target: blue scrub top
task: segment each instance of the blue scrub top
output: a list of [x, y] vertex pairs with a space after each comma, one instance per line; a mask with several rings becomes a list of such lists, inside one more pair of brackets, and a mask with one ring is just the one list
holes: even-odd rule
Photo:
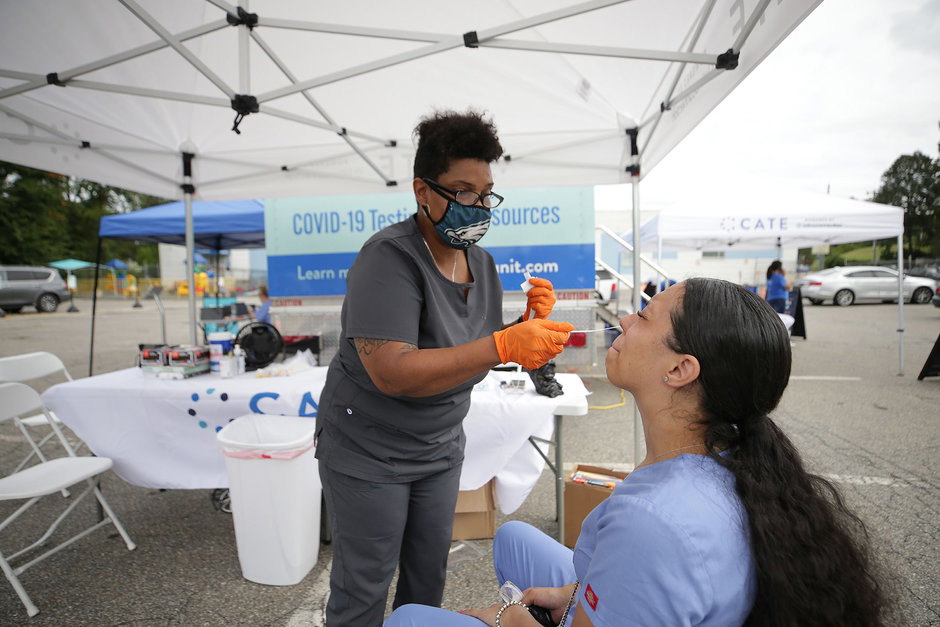
[[635, 470], [585, 520], [572, 558], [579, 581], [578, 600], [595, 626], [704, 625], [719, 627], [744, 624], [752, 606], [756, 589], [756, 571], [750, 552], [747, 516], [735, 491], [733, 475], [707, 456], [686, 454]]

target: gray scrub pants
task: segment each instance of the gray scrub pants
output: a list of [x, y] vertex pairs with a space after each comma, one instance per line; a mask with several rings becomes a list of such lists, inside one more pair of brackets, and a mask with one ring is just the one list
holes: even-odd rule
[[442, 600], [456, 503], [459, 486], [460, 466], [406, 483], [380, 483], [359, 479], [331, 470], [321, 461], [319, 471], [332, 531], [333, 556], [326, 621], [327, 627], [362, 627], [379, 626], [383, 622], [389, 588], [397, 564], [399, 575], [393, 608], [410, 603], [439, 606]]

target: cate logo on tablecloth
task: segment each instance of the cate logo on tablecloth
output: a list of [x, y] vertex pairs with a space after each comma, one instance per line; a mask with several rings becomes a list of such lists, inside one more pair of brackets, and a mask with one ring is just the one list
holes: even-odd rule
[[[253, 395], [248, 402], [248, 407], [251, 412], [257, 414], [264, 414], [287, 415], [282, 412], [265, 411], [265, 406], [279, 399], [280, 395], [275, 392], [260, 392]], [[302, 395], [299, 406], [295, 415], [302, 417], [317, 417], [318, 404], [309, 391]], [[221, 392], [216, 395], [216, 388], [206, 388], [204, 395], [209, 398], [217, 398], [225, 404], [230, 398], [228, 392]], [[227, 423], [245, 412], [233, 404], [231, 408], [236, 414], [227, 419]], [[201, 397], [199, 393], [194, 392], [189, 396], [193, 404], [198, 403]], [[202, 429], [210, 428], [207, 420], [199, 419], [197, 425]], [[188, 414], [193, 417], [197, 417], [199, 413], [195, 407], [189, 407]], [[223, 425], [216, 425], [213, 429], [217, 432], [221, 430]], [[206, 406], [207, 412], [212, 411]]]
[[594, 592], [589, 583], [585, 590], [584, 597], [587, 603], [590, 605], [591, 609], [596, 611], [596, 609], [599, 599]]
[[[226, 392], [222, 392], [216, 396], [221, 402], [226, 402], [230, 399]], [[194, 404], [200, 401], [200, 394], [197, 392], [193, 392], [189, 397]], [[199, 419], [196, 424], [202, 429], [206, 429], [210, 426], [205, 420]], [[190, 407], [188, 410], [188, 414], [193, 417], [197, 417], [198, 413], [195, 407]], [[205, 392], [206, 396], [211, 396], [216, 392], [215, 388], [208, 388]], [[222, 429], [222, 425], [217, 425], [214, 430], [217, 432]], [[235, 416], [233, 416], [229, 421], [233, 420]]]

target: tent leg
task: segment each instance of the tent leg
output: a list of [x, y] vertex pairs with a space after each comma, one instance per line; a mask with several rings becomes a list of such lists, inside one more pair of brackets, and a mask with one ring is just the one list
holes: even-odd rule
[[196, 191], [191, 182], [193, 153], [182, 152], [184, 184], [181, 186], [184, 192], [185, 214], [185, 239], [188, 275], [187, 279], [188, 287], [188, 300], [190, 335], [190, 345], [197, 345], [196, 323], [195, 288], [194, 267], [194, 225], [192, 207], [192, 195]]
[[904, 274], [903, 255], [903, 233], [898, 235], [898, 330], [898, 376], [904, 376], [903, 353], [903, 339], [904, 327], [903, 308], [904, 304], [903, 297], [903, 278]]
[[[632, 205], [633, 213], [632, 217], [633, 221], [633, 275], [632, 306], [634, 312], [639, 312], [641, 305], [640, 287], [641, 261], [640, 214], [639, 183], [639, 176], [634, 175], [632, 179], [632, 186], [633, 196]], [[637, 405], [634, 402], [634, 468], [645, 458], [645, 438], [642, 421]]]
[[102, 240], [99, 235], [97, 246], [95, 267], [95, 276], [93, 286], [93, 291], [90, 340], [88, 370], [88, 376], [93, 376], [93, 356], [95, 329], [95, 324], [96, 308], [98, 285], [100, 262], [102, 250]]
[[74, 291], [71, 286], [71, 271], [68, 271], [69, 289], [69, 295], [70, 305], [66, 312], [70, 313], [79, 312], [79, 309], [74, 305], [73, 292]]

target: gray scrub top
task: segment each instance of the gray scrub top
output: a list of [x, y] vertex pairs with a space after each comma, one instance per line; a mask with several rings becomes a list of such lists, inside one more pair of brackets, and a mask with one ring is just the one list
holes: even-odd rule
[[[472, 387], [486, 376], [482, 372], [447, 392], [427, 397], [398, 397], [386, 395], [376, 388], [361, 362], [353, 338], [375, 338], [414, 344], [420, 349], [456, 346], [490, 335], [502, 327], [502, 286], [492, 255], [475, 245], [466, 250], [473, 283], [455, 283], [441, 274], [423, 240], [414, 215], [375, 234], [363, 245], [347, 275], [347, 291], [342, 310], [340, 347], [331, 362], [317, 412], [317, 458], [335, 471], [370, 481], [405, 482], [462, 464], [465, 439], [461, 423], [468, 412]], [[462, 290], [469, 288], [466, 300]]]

